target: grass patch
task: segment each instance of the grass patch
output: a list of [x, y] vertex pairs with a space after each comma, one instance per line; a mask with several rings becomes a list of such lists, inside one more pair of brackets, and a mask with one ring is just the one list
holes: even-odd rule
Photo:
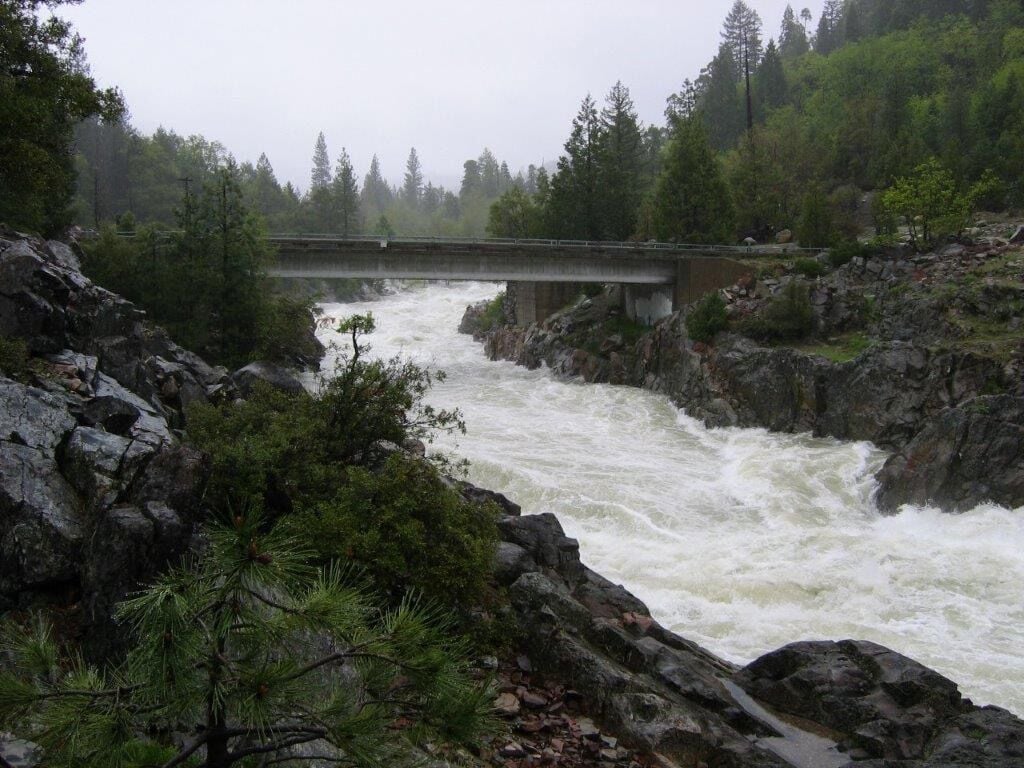
[[628, 347], [634, 345], [643, 336], [650, 331], [650, 327], [629, 318], [624, 315], [615, 315], [604, 322], [604, 330], [605, 336], [620, 335], [623, 340], [623, 344]]
[[862, 333], [853, 333], [829, 339], [827, 343], [795, 347], [806, 354], [821, 356], [835, 363], [843, 363], [851, 361], [873, 346], [873, 341]]

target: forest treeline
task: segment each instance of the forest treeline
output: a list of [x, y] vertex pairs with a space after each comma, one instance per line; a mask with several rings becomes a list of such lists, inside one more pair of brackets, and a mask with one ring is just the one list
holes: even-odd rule
[[[622, 83], [613, 86], [600, 113], [589, 96], [583, 100], [551, 184], [529, 198], [514, 189], [492, 209], [489, 231], [494, 235], [598, 239], [648, 239], [722, 242], [791, 229], [808, 245], [822, 246], [855, 236], [870, 215], [880, 235], [893, 234], [896, 225], [923, 218], [942, 219], [950, 225], [935, 235], [955, 233], [971, 207], [1000, 210], [1024, 204], [1024, 8], [1016, 0], [828, 0], [816, 21], [810, 10], [787, 8], [775, 36], [766, 30], [759, 15], [742, 0], [736, 0], [723, 24], [719, 52], [700, 74], [667, 99], [665, 127], [643, 126]], [[930, 192], [909, 205], [906, 194], [880, 194], [869, 211], [864, 192], [919, 188]]]
[[[249, 204], [267, 220], [269, 230], [350, 234], [548, 237], [603, 240], [656, 239], [728, 242], [790, 228], [818, 245], [853, 235], [866, 218], [864, 192], [889, 188], [928, 163], [939, 163], [955, 187], [947, 194], [965, 193], [985, 179], [978, 206], [999, 209], [1024, 203], [1024, 10], [1017, 0], [827, 0], [818, 15], [789, 6], [774, 30], [744, 0], [736, 0], [724, 21], [718, 53], [700, 73], [667, 98], [664, 125], [643, 125], [624, 83], [614, 84], [600, 104], [588, 94], [583, 100], [555, 169], [532, 166], [514, 173], [488, 149], [464, 163], [461, 187], [453, 191], [426, 181], [415, 148], [410, 151], [401, 186], [384, 180], [376, 155], [366, 171], [355, 169], [344, 147], [332, 159], [322, 133], [313, 148], [310, 184], [304, 192], [278, 181], [266, 154], [255, 163], [235, 164], [224, 146], [199, 136], [183, 137], [164, 129], [145, 137], [123, 120], [96, 115], [76, 127], [77, 221], [93, 224], [112, 220], [173, 222], [186, 179], [199, 186], [228, 166]], [[877, 208], [873, 214], [881, 232], [896, 217]]]
[[[199, 191], [226, 168], [248, 206], [264, 217], [270, 231], [461, 236], [528, 236], [612, 240], [644, 239], [733, 241], [789, 228], [820, 245], [853, 233], [866, 221], [865, 192], [886, 189], [937, 162], [955, 187], [947, 197], [985, 185], [975, 204], [990, 210], [1024, 205], [1024, 11], [1019, 0], [827, 0], [818, 14], [788, 7], [779, 23], [768, 26], [744, 0], [736, 0], [724, 21], [718, 53], [700, 72], [667, 98], [664, 125], [643, 125], [623, 82], [614, 84], [600, 103], [588, 95], [582, 101], [556, 168], [511, 169], [488, 149], [465, 162], [460, 189], [446, 189], [425, 179], [417, 151], [411, 149], [401, 185], [384, 179], [377, 156], [366, 169], [355, 169], [344, 147], [331, 152], [322, 133], [313, 148], [308, 188], [278, 181], [268, 156], [238, 164], [219, 142], [162, 129], [149, 136], [139, 133], [116, 108], [95, 109], [74, 128], [74, 220], [88, 226], [117, 221], [127, 230], [144, 221], [173, 227], [187, 186]], [[69, 218], [23, 201], [24, 222], [41, 229]], [[873, 214], [881, 232], [899, 217], [876, 208]]]
[[237, 163], [225, 146], [199, 135], [185, 137], [162, 127], [149, 136], [137, 132], [126, 119], [105, 120], [95, 115], [79, 124], [75, 133], [78, 185], [75, 200], [76, 221], [94, 228], [112, 220], [129, 229], [139, 222], [172, 224], [186, 189], [200, 189], [227, 168], [250, 207], [262, 215], [271, 231], [317, 233], [475, 236], [484, 232], [490, 205], [513, 185], [532, 193], [536, 191], [538, 170], [534, 165], [513, 175], [508, 166], [485, 147], [478, 157], [466, 160], [460, 189], [452, 191], [425, 179], [417, 149], [410, 149], [401, 186], [392, 185], [384, 177], [376, 154], [364, 174], [357, 172], [344, 146], [333, 157], [322, 131], [313, 146], [309, 185], [303, 193], [290, 182], [280, 183], [266, 154], [261, 154], [256, 163]]

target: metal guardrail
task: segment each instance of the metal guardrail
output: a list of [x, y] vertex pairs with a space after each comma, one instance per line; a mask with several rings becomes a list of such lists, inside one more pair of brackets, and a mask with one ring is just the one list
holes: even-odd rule
[[[685, 253], [718, 253], [744, 255], [784, 255], [817, 254], [821, 249], [800, 247], [788, 244], [776, 245], [769, 244], [739, 245], [621, 241], [603, 241], [526, 238], [489, 238], [414, 236], [388, 237], [357, 235], [346, 236], [327, 233], [301, 233], [275, 233], [268, 235], [268, 241], [275, 244], [299, 241], [328, 244], [334, 242], [378, 244], [431, 244], [441, 246], [448, 244], [455, 245], [519, 245], [533, 247], [594, 249], [632, 251], [657, 251]], [[162, 237], [181, 234], [182, 230], [162, 230], [151, 233]], [[137, 232], [118, 232], [119, 236], [127, 238], [136, 237]]]
[[711, 244], [622, 241], [603, 241], [519, 238], [480, 238], [423, 236], [375, 237], [362, 235], [344, 236], [333, 234], [301, 233], [275, 233], [268, 236], [269, 242], [278, 243], [301, 241], [329, 243], [334, 242], [402, 244], [469, 245], [517, 245], [556, 248], [599, 248], [604, 250], [690, 252], [766, 255], [771, 254], [820, 254], [820, 249], [801, 247], [787, 244], [777, 245], [727, 245]]

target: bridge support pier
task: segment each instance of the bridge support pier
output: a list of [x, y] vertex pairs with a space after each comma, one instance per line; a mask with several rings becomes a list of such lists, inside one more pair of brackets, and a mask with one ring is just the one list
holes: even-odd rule
[[542, 321], [567, 305], [581, 292], [583, 283], [509, 281], [506, 290], [507, 300], [511, 300], [516, 325], [525, 326]]
[[671, 314], [674, 308], [674, 289], [672, 285], [623, 284], [622, 288], [623, 311], [629, 319], [649, 326], [661, 319]]

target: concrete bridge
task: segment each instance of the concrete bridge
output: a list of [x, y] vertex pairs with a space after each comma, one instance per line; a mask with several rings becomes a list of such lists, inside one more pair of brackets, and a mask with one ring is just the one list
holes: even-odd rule
[[736, 258], [801, 251], [791, 246], [726, 246], [507, 239], [383, 238], [294, 235], [274, 235], [269, 238], [279, 253], [268, 273], [277, 277], [354, 278], [376, 279], [393, 278], [445, 280], [507, 281], [514, 301], [517, 324], [526, 324], [544, 319], [570, 301], [585, 283], [622, 283], [626, 314], [649, 323], [712, 290], [730, 285], [753, 271]]

